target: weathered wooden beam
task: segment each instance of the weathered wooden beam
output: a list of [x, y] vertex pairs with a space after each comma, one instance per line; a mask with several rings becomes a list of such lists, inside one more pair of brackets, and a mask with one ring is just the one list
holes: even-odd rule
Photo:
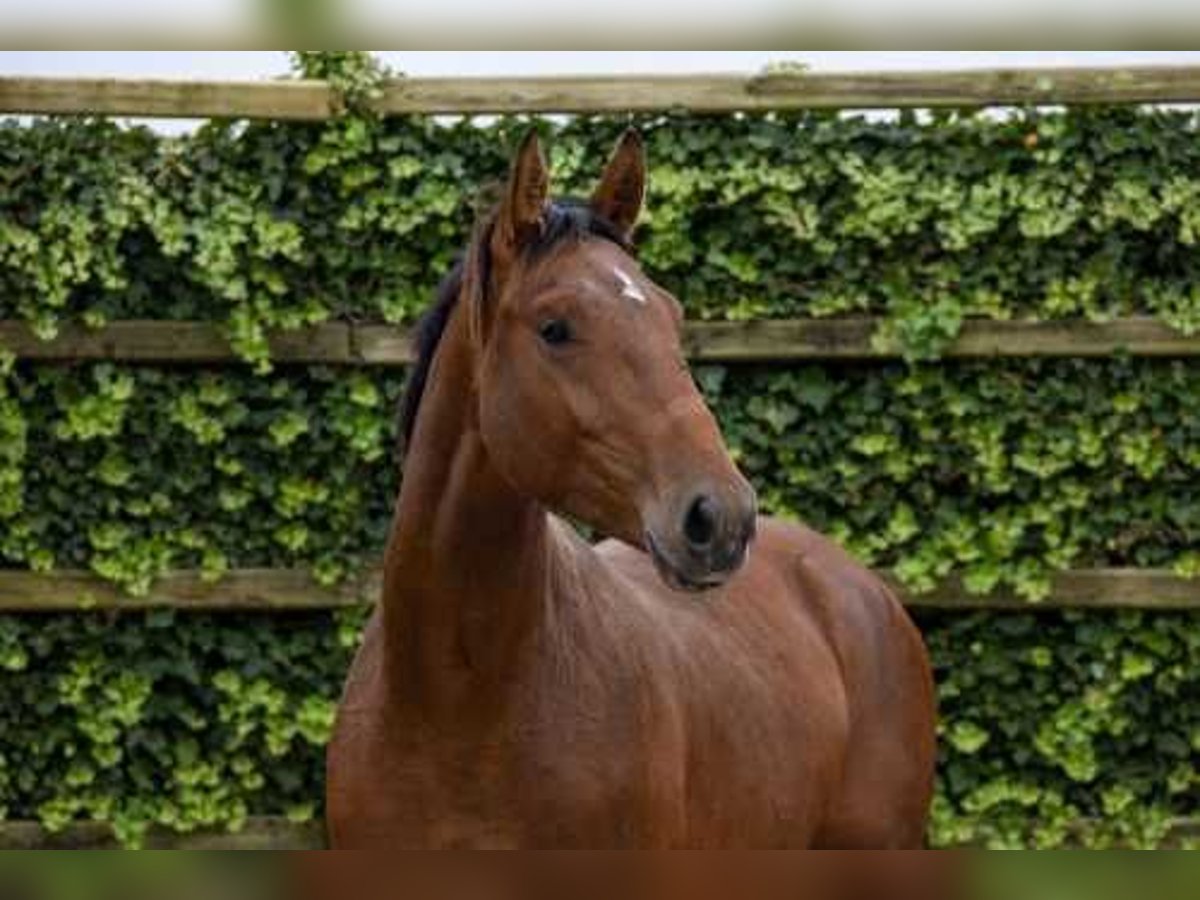
[[367, 365], [392, 366], [402, 366], [412, 362], [415, 354], [413, 342], [409, 330], [400, 327], [381, 325], [355, 325], [351, 337], [352, 355], [355, 363]]
[[[1200, 66], [1142, 66], [1128, 67], [849, 73], [783, 72], [756, 75], [736, 74], [409, 78], [389, 82], [372, 106], [384, 114], [613, 113], [682, 110], [707, 113], [760, 110], [985, 106], [1037, 104], [1164, 103], [1200, 102]], [[106, 115], [197, 118], [218, 117], [323, 120], [336, 114], [342, 108], [336, 92], [323, 82], [291, 80], [252, 82], [198, 82], [171, 80], [92, 79], [8, 76], [0, 78], [0, 113]]]
[[[0, 320], [0, 349], [22, 358], [45, 361], [108, 360], [147, 363], [223, 363], [238, 359], [220, 326], [203, 322], [148, 320], [113, 321], [98, 329], [71, 324], [62, 326], [57, 337], [48, 341], [38, 338], [25, 323]], [[327, 323], [320, 326], [273, 334], [270, 340], [271, 357], [281, 363], [347, 363], [357, 361], [351, 345], [351, 325], [339, 323]]]
[[379, 593], [377, 577], [370, 573], [335, 587], [320, 586], [307, 571], [287, 569], [244, 569], [230, 571], [216, 581], [206, 579], [198, 570], [171, 571], [156, 580], [145, 596], [131, 596], [113, 584], [85, 571], [63, 571], [36, 573], [23, 570], [0, 570], [0, 612], [56, 612], [96, 610], [140, 610], [156, 608], [214, 611], [298, 611], [352, 606], [372, 602]]
[[[1147, 357], [1200, 355], [1200, 335], [1187, 336], [1156, 318], [1136, 317], [1101, 323], [1081, 321], [1007, 321], [971, 320], [964, 323], [960, 335], [941, 354], [947, 358], [1102, 357], [1118, 353]], [[863, 360], [896, 358], [903, 355], [898, 347], [874, 340], [882, 320], [875, 318], [848, 318], [844, 319], [762, 320], [740, 323], [689, 323], [685, 335], [685, 346], [691, 359], [708, 362], [741, 362], [803, 360]]]
[[1142, 66], [1132, 67], [1041, 68], [833, 74], [782, 73], [765, 75], [755, 80], [751, 89], [762, 98], [793, 98], [798, 105], [847, 108], [945, 107], [1167, 103], [1200, 101], [1200, 66]]
[[929, 593], [908, 592], [889, 576], [910, 607], [922, 609], [1036, 611], [1042, 609], [1136, 609], [1161, 611], [1174, 610], [1200, 610], [1200, 579], [1189, 579], [1164, 569], [1099, 568], [1066, 571], [1053, 576], [1050, 596], [1042, 602], [1032, 603], [1004, 588], [984, 595], [971, 594], [957, 577], [947, 578]]
[[[300, 824], [277, 818], [256, 818], [248, 820], [241, 830], [235, 833], [219, 831], [202, 831], [186, 835], [157, 829], [147, 836], [144, 849], [207, 850], [319, 850], [325, 848], [324, 826], [319, 822]], [[0, 821], [0, 850], [92, 850], [121, 849], [121, 845], [109, 824], [95, 822], [72, 823], [62, 830], [51, 832], [37, 822], [23, 821]]]
[[112, 78], [0, 77], [0, 113], [63, 114], [173, 118], [237, 118], [299, 120], [320, 120], [332, 117], [342, 108], [334, 90], [323, 81], [283, 80], [267, 82], [234, 82], [167, 80], [139, 80]]
[[[130, 596], [92, 573], [77, 571], [34, 573], [22, 570], [0, 570], [0, 612], [74, 612], [90, 610], [141, 610], [157, 608], [231, 612], [320, 610], [364, 605], [373, 602], [381, 590], [378, 570], [369, 570], [345, 584], [333, 587], [318, 585], [306, 571], [287, 569], [246, 569], [230, 571], [218, 581], [206, 581], [197, 570], [172, 571], [157, 579], [145, 596]], [[982, 596], [969, 593], [957, 577], [947, 578], [930, 593], [907, 592], [892, 576], [888, 576], [913, 609], [1038, 611], [1044, 609], [1105, 609], [1200, 610], [1200, 579], [1188, 579], [1162, 569], [1115, 569], [1066, 570], [1053, 578], [1050, 598], [1034, 604], [1004, 589]]]
[[[967, 321], [960, 336], [943, 353], [949, 358], [1102, 357], [1122, 353], [1137, 357], [1200, 357], [1200, 335], [1186, 335], [1153, 318], [1128, 318], [1105, 323], [1077, 321]], [[902, 355], [897, 347], [878, 344], [873, 337], [882, 321], [874, 318], [742, 321], [738, 322], [690, 322], [683, 337], [686, 351], [693, 361], [717, 363], [895, 359]], [[220, 327], [213, 323], [157, 321], [115, 321], [97, 330], [66, 324], [55, 339], [43, 342], [23, 323], [0, 320], [0, 349], [22, 358], [45, 361], [116, 360], [144, 363], [228, 363], [238, 359]], [[271, 356], [278, 363], [401, 366], [412, 362], [413, 350], [410, 332], [398, 326], [334, 323], [274, 334], [271, 339]]]

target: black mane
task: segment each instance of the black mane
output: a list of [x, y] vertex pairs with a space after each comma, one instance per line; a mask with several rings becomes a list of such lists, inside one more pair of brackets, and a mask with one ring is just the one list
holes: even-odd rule
[[[495, 217], [493, 213], [477, 231], [471, 243], [439, 286], [434, 304], [423, 314], [413, 330], [416, 359], [411, 368], [400, 409], [400, 433], [404, 448], [410, 443], [434, 356], [446, 327], [462, 293], [468, 266], [479, 266], [477, 276], [486, 291], [489, 280], [488, 246]], [[594, 236], [612, 242], [628, 252], [633, 252], [629, 242], [612, 223], [596, 215], [585, 202], [569, 199], [554, 202], [548, 206], [539, 240], [525, 249], [527, 255], [535, 258], [546, 254], [568, 240]]]

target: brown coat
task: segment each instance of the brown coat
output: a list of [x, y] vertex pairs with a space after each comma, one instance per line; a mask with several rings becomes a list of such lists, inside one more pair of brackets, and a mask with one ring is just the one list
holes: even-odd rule
[[[809, 528], [756, 517], [753, 493], [737, 471], [681, 360], [678, 303], [644, 276], [622, 245], [641, 204], [644, 176], [640, 141], [624, 139], [587, 211], [548, 204], [545, 166], [535, 141], [526, 141], [500, 209], [477, 233], [422, 378], [396, 520], [386, 557], [384, 595], [350, 675], [328, 759], [328, 816], [334, 849], [912, 849], [921, 847], [932, 790], [935, 753], [933, 688], [922, 641], [899, 603], [878, 578]], [[556, 509], [617, 538], [593, 548], [547, 510]]]

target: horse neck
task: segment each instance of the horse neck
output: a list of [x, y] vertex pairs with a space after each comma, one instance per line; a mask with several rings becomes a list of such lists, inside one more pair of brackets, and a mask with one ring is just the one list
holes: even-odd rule
[[436, 353], [407, 455], [403, 481], [384, 565], [383, 609], [385, 666], [394, 692], [429, 713], [461, 717], [465, 706], [495, 707], [518, 667], [522, 653], [544, 612], [549, 548], [546, 513], [538, 503], [517, 493], [494, 467], [478, 431], [474, 352], [461, 306], [451, 317]]

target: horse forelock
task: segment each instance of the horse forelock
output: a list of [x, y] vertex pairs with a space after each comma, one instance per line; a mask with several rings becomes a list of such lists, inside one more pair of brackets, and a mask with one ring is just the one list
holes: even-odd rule
[[[434, 358], [451, 317], [468, 285], [475, 285], [477, 290], [487, 291], [490, 283], [491, 258], [489, 248], [497, 213], [494, 209], [476, 227], [470, 242], [439, 286], [434, 302], [419, 319], [413, 330], [414, 355], [400, 409], [399, 437], [401, 454], [410, 443]], [[594, 213], [585, 201], [564, 198], [548, 205], [539, 238], [523, 250], [528, 259], [538, 259], [570, 240], [588, 237], [597, 237], [615, 244], [632, 255], [632, 245], [615, 225]]]

